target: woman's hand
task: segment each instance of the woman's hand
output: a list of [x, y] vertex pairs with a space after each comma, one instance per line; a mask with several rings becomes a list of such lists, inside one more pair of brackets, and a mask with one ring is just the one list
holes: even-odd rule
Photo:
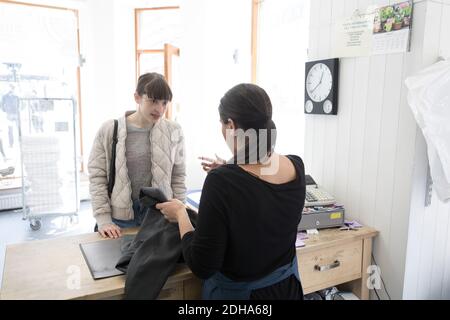
[[116, 225], [112, 223], [108, 224], [106, 224], [98, 228], [98, 232], [105, 238], [119, 238], [121, 235], [121, 229]]
[[169, 201], [168, 202], [156, 204], [156, 208], [161, 211], [161, 212], [168, 221], [172, 223], [178, 223], [181, 216], [183, 215], [187, 215], [186, 208], [184, 204], [180, 201], [177, 199], [173, 199]]
[[208, 172], [211, 170], [221, 166], [222, 165], [227, 164], [225, 163], [227, 162], [216, 155], [216, 160], [206, 157], [199, 157], [200, 160], [202, 160], [201, 166], [202, 165], [204, 171]]
[[164, 203], [160, 203], [156, 205], [156, 208], [161, 211], [161, 212], [168, 221], [172, 223], [178, 223], [180, 234], [181, 240], [185, 234], [194, 230], [187, 212], [185, 205], [180, 201], [176, 199], [173, 199]]

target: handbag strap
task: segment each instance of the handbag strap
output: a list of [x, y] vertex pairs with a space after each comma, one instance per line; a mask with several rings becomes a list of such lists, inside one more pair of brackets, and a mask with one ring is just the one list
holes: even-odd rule
[[116, 150], [116, 146], [118, 141], [117, 137], [118, 133], [118, 120], [114, 119], [114, 130], [112, 143], [112, 147], [110, 163], [110, 170], [108, 188], [108, 195], [110, 199], [114, 187], [115, 181], [115, 168]]

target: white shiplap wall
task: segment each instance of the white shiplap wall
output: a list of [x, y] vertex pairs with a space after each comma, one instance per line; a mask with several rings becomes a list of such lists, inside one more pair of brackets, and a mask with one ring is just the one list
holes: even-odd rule
[[[423, 202], [412, 200], [412, 206], [409, 230], [408, 249], [406, 264], [404, 292], [403, 297], [407, 299], [450, 299], [450, 204], [445, 204], [439, 201], [435, 193], [433, 194], [431, 206], [424, 208]], [[437, 54], [450, 59], [450, 0], [444, 1], [429, 1], [426, 15], [429, 23], [427, 23], [423, 57], [424, 63], [428, 65], [435, 62]], [[426, 157], [419, 155], [425, 153], [426, 145], [422, 137], [417, 142], [416, 158], [422, 165], [414, 174], [414, 179], [418, 184], [420, 194], [419, 186], [423, 184], [426, 177], [426, 172], [423, 168], [427, 161]]]
[[[427, 65], [424, 52], [432, 55], [430, 51], [425, 49], [425, 45], [432, 45], [433, 38], [426, 33], [431, 30], [428, 6], [431, 1], [417, 1], [414, 10], [414, 22], [411, 49], [409, 53], [394, 54], [341, 59], [341, 66], [339, 112], [337, 117], [309, 115], [305, 120], [305, 162], [307, 171], [322, 185], [336, 196], [337, 200], [345, 205], [347, 217], [358, 220], [379, 230], [380, 234], [374, 242], [374, 254], [391, 297], [399, 299], [403, 296], [404, 280], [411, 198], [416, 152], [417, 127], [406, 100], [407, 91], [403, 80]], [[332, 57], [333, 28], [340, 19], [350, 17], [356, 9], [363, 11], [370, 5], [382, 5], [394, 3], [399, 1], [379, 0], [312, 0], [311, 5], [309, 60], [314, 60]], [[380, 291], [381, 298], [387, 297]]]

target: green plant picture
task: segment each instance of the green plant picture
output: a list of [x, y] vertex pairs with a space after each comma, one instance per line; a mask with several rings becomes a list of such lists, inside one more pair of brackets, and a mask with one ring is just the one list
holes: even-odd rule
[[412, 6], [408, 5], [409, 6], [405, 6], [403, 9], [403, 12], [405, 17], [410, 17], [412, 13]]
[[383, 33], [400, 30], [404, 28], [409, 28], [411, 24], [412, 14], [412, 1], [407, 1], [379, 8], [375, 14], [373, 33]]
[[381, 12], [381, 20], [382, 22], [386, 22], [388, 19], [393, 17], [394, 13], [393, 7], [389, 6], [384, 8], [383, 8]]

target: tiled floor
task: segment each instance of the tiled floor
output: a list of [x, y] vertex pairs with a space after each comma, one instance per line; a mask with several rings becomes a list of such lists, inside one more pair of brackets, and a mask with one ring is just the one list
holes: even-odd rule
[[12, 211], [0, 212], [0, 283], [2, 282], [4, 265], [5, 251], [7, 245], [29, 241], [40, 240], [68, 236], [92, 232], [95, 224], [95, 220], [92, 216], [91, 201], [81, 201], [80, 211], [77, 216], [73, 218], [71, 223], [69, 216], [62, 216], [42, 217], [42, 225], [40, 230], [36, 231], [31, 230], [29, 221], [22, 219], [23, 215], [21, 211]]

